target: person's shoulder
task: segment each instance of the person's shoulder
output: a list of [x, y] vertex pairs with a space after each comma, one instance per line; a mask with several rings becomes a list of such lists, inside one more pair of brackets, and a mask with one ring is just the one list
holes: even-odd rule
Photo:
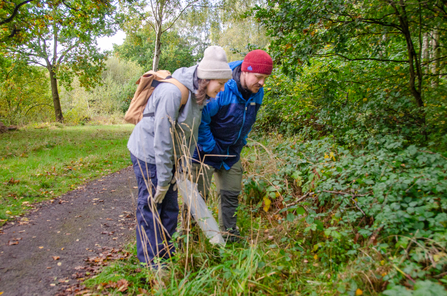
[[165, 82], [160, 84], [154, 89], [153, 94], [154, 96], [163, 97], [177, 96], [181, 98], [181, 92], [179, 88], [175, 85], [171, 83]]

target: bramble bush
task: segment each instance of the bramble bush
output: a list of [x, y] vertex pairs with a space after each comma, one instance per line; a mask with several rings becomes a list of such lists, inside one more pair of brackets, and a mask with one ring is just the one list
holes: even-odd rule
[[[376, 292], [383, 290], [388, 282], [389, 296], [400, 289], [400, 283], [412, 288], [417, 296], [422, 286], [425, 292], [431, 289], [444, 291], [436, 282], [447, 283], [446, 225], [447, 221], [447, 159], [440, 154], [432, 152], [425, 148], [408, 144], [402, 137], [386, 136], [377, 136], [369, 139], [363, 147], [349, 150], [337, 144], [335, 140], [328, 137], [321, 140], [308, 141], [275, 139], [270, 143], [264, 144], [272, 151], [262, 157], [252, 153], [247, 158], [246, 166], [248, 173], [244, 188], [247, 203], [256, 203], [258, 213], [266, 212], [273, 219], [286, 224], [298, 220], [306, 224], [304, 235], [312, 252], [321, 259], [323, 265], [342, 274], [347, 272], [349, 266], [355, 266], [363, 272], [369, 269], [378, 271], [370, 275], [380, 279]], [[276, 166], [260, 171], [262, 159], [268, 159], [274, 156], [277, 162]], [[340, 292], [345, 291], [346, 285], [352, 288], [353, 284], [347, 280], [356, 277], [354, 273], [340, 282]], [[372, 262], [365, 263], [364, 251], [374, 251]]]

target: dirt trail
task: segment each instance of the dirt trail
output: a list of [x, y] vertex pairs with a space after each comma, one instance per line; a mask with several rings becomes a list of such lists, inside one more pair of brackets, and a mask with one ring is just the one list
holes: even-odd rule
[[131, 191], [136, 197], [136, 182], [131, 166], [121, 171], [91, 182], [52, 201], [39, 204], [34, 211], [27, 215], [25, 219], [4, 225], [0, 230], [0, 295], [3, 291], [2, 296], [19, 295], [55, 295], [64, 290], [67, 286], [75, 284], [79, 275], [75, 276], [82, 266], [86, 266], [86, 261], [89, 257], [104, 256], [103, 253], [110, 253], [110, 249], [122, 247], [134, 236], [134, 208]]

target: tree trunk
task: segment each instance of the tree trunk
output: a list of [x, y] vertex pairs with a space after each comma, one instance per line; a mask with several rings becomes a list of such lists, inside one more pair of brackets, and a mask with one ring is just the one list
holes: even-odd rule
[[161, 22], [156, 24], [156, 32], [155, 47], [154, 52], [153, 65], [152, 67], [153, 71], [158, 71], [159, 62], [161, 51], [161, 41], [162, 29]]
[[410, 90], [417, 103], [418, 107], [424, 108], [421, 92], [422, 88], [422, 75], [419, 61], [418, 60], [418, 56], [416, 53], [409, 28], [408, 21], [406, 15], [405, 7], [402, 5], [402, 9], [403, 13], [399, 17], [402, 32], [406, 40], [408, 56], [410, 78], [409, 82]]
[[429, 73], [429, 63], [428, 65], [429, 57], [429, 37], [428, 33], [424, 33], [423, 36], [422, 55], [422, 59], [424, 65], [425, 65], [424, 69], [425, 68], [423, 72], [427, 74]]
[[408, 16], [407, 16], [405, 4], [403, 0], [399, 0], [399, 4], [401, 12], [394, 3], [392, 5], [399, 19], [401, 31], [405, 38], [407, 47], [409, 67], [409, 75], [410, 73], [409, 86], [410, 90], [416, 102], [419, 109], [419, 113], [420, 125], [422, 128], [422, 132], [427, 140], [427, 134], [425, 128], [426, 122], [423, 98], [422, 95], [422, 71], [421, 66], [422, 64], [414, 46], [409, 26]]
[[53, 67], [48, 67], [48, 68], [50, 75], [51, 86], [53, 102], [54, 106], [55, 114], [55, 118], [57, 122], [61, 122], [61, 124], [64, 120], [61, 107], [60, 101], [57, 84], [57, 79], [53, 70]]
[[433, 33], [432, 47], [433, 53], [432, 57], [434, 61], [433, 62], [431, 66], [431, 72], [434, 76], [433, 75], [432, 85], [433, 87], [437, 87], [439, 83], [439, 78], [438, 73], [439, 75], [440, 57], [439, 34], [437, 28]]

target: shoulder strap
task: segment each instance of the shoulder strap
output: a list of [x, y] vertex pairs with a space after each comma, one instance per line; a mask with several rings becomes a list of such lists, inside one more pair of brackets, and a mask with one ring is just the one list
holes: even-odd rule
[[164, 79], [163, 82], [167, 82], [173, 84], [178, 87], [181, 92], [181, 104], [182, 106], [186, 104], [189, 96], [189, 91], [184, 85], [174, 78], [167, 78], [169, 79]]

